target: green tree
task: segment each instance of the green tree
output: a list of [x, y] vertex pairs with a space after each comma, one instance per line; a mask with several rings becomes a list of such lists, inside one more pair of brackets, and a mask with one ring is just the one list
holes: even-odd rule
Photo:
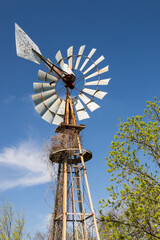
[[107, 159], [108, 171], [112, 177], [113, 184], [107, 188], [110, 196], [109, 199], [100, 201], [101, 205], [100, 216], [101, 216], [100, 231], [102, 239], [110, 239], [115, 240], [120, 239], [145, 240], [160, 239], [160, 182], [159, 178], [160, 168], [160, 104], [155, 97], [153, 101], [148, 101], [147, 106], [142, 116], [137, 116], [127, 119], [125, 123], [120, 122], [119, 126], [119, 130], [115, 136], [113, 141], [110, 146], [111, 150]]
[[1, 200], [0, 211], [0, 240], [17, 240], [30, 239], [29, 235], [25, 235], [24, 232], [24, 225], [25, 223], [24, 214], [20, 212], [15, 212], [13, 209], [12, 205], [10, 204], [6, 201]]

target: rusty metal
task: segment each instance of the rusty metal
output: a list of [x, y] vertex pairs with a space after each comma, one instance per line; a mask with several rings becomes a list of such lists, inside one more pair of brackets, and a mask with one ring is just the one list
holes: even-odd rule
[[[82, 149], [82, 153], [79, 152], [79, 148], [69, 148], [65, 149], [60, 149], [56, 151], [53, 151], [50, 155], [50, 159], [53, 163], [54, 162], [58, 163], [63, 161], [66, 156], [68, 156], [68, 163], [71, 164], [81, 163], [81, 161], [80, 156], [82, 155], [84, 159], [85, 162], [89, 161], [92, 157], [92, 153], [88, 150]], [[70, 155], [74, 156], [73, 157], [73, 158], [70, 158]], [[75, 156], [77, 158], [74, 158]]]

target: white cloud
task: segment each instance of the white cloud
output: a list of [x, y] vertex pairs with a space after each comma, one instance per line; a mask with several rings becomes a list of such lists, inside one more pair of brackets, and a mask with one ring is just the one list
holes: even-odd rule
[[41, 147], [35, 142], [31, 140], [28, 140], [28, 141], [21, 143], [17, 146], [15, 146], [7, 147], [0, 151], [0, 190], [4, 190], [15, 187], [20, 186], [32, 186], [34, 185], [46, 183], [50, 181], [49, 173], [46, 165], [43, 161], [41, 157]]

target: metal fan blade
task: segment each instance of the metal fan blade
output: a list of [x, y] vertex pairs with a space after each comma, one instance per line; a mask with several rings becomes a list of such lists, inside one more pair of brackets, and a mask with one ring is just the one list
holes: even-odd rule
[[80, 121], [84, 119], [90, 118], [90, 117], [86, 110], [84, 109], [85, 110], [81, 110], [77, 111], [78, 120]]
[[39, 70], [38, 73], [38, 80], [42, 81], [57, 82], [58, 78], [55, 77], [51, 75], [46, 73], [46, 72]]
[[88, 114], [80, 100], [78, 98], [74, 98], [76, 99], [73, 99], [74, 104], [77, 114], [79, 122], [80, 121], [83, 119], [90, 118], [89, 114]]
[[56, 93], [55, 89], [51, 90], [50, 90], [36, 94], [32, 95], [32, 98], [35, 104], [36, 105], [40, 103], [51, 96], [54, 95], [55, 91]]
[[72, 66], [73, 62], [72, 64], [73, 52], [73, 47], [72, 45], [69, 49], [68, 47], [67, 54], [68, 60], [68, 64], [70, 68], [71, 70], [72, 68]]
[[64, 117], [63, 116], [55, 115], [55, 117], [52, 123], [53, 124], [58, 125], [62, 122], [64, 121]]
[[95, 111], [96, 109], [100, 108], [100, 106], [94, 102], [93, 101], [89, 103], [88, 102], [87, 106], [91, 112]]
[[76, 97], [77, 98], [73, 99], [74, 104], [76, 111], [82, 110], [85, 109], [83, 105], [80, 100]]
[[95, 61], [83, 74], [85, 75], [87, 73], [91, 70], [102, 61], [105, 59], [103, 55]]
[[103, 99], [103, 98], [107, 93], [107, 92], [96, 90], [85, 88], [84, 87], [83, 92], [84, 92], [95, 97], [100, 98], [98, 99]]
[[85, 48], [85, 45], [81, 46], [79, 50], [78, 55], [75, 66], [74, 70], [75, 69], [79, 68], [78, 67], [82, 56]]
[[99, 70], [92, 74], [84, 78], [87, 79], [88, 79], [101, 74], [108, 71], [109, 70], [109, 66], [106, 66], [106, 67], [100, 70]]
[[34, 82], [33, 84], [33, 88], [35, 93], [44, 91], [48, 90], [55, 89], [56, 85], [56, 84], [49, 85], [51, 84], [47, 83], [40, 83]]
[[51, 112], [48, 110], [47, 110], [42, 117], [43, 119], [51, 124], [52, 123], [55, 116], [55, 114]]
[[63, 70], [63, 68], [64, 63], [62, 55], [60, 50], [59, 50], [56, 55], [55, 57], [58, 63]]
[[92, 100], [83, 94], [81, 92], [78, 96], [79, 98], [80, 96], [80, 98], [85, 104], [86, 105]]
[[57, 114], [62, 115], [66, 114], [65, 113], [65, 101], [63, 99], [62, 101], [57, 112]]
[[94, 47], [89, 54], [87, 58], [84, 62], [80, 69], [81, 72], [86, 65], [91, 57], [92, 57], [96, 50]]
[[35, 109], [41, 116], [48, 110], [47, 106], [45, 106], [44, 102], [42, 102], [36, 106]]
[[43, 101], [46, 107], [47, 105], [48, 109], [56, 100], [58, 97], [58, 96], [59, 95], [55, 94], [54, 95]]
[[56, 93], [55, 95], [42, 102], [35, 107], [36, 111], [42, 116], [48, 109], [58, 97]]
[[50, 111], [56, 114], [62, 101], [59, 97], [51, 106], [49, 109]]
[[91, 112], [92, 112], [101, 106], [99, 106], [99, 105], [94, 102], [92, 101], [94, 100], [92, 100], [83, 94], [81, 93], [78, 95], [80, 99], [84, 102]]
[[87, 118], [90, 118], [89, 114], [88, 114], [80, 100], [77, 98], [76, 98], [73, 100], [74, 104], [77, 114], [79, 121]]
[[86, 86], [97, 85], [108, 85], [109, 82], [111, 78], [107, 79], [94, 81], [88, 82], [87, 81], [84, 85]]
[[36, 54], [32, 49], [36, 50], [41, 56], [41, 53], [38, 47], [30, 38], [15, 22], [15, 32], [16, 48], [17, 54], [18, 56], [23, 58], [34, 62], [38, 64], [40, 64], [42, 60], [41, 59], [41, 58], [36, 55]]

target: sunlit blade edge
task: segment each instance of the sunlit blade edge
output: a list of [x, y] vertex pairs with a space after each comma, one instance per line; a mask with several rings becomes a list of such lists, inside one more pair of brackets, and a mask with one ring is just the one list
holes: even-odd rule
[[86, 59], [80, 69], [80, 71], [82, 71], [88, 62], [91, 57], [92, 57], [96, 50], [94, 47], [90, 52], [87, 59]]
[[84, 78], [87, 79], [88, 79], [101, 74], [107, 72], [109, 70], [109, 66], [106, 66], [106, 67], [98, 71], [97, 71], [94, 73]]
[[103, 99], [103, 98], [107, 93], [107, 92], [96, 90], [85, 88], [84, 87], [83, 92], [84, 92], [97, 98], [102, 99]]
[[81, 110], [77, 111], [78, 120], [80, 121], [84, 119], [90, 118], [90, 117], [86, 110], [84, 109], [85, 110]]
[[103, 55], [99, 58], [87, 69], [86, 70], [83, 74], [85, 75], [87, 73], [91, 70], [97, 65], [105, 59]]
[[107, 79], [94, 81], [88, 82], [87, 81], [84, 85], [86, 86], [97, 85], [108, 85], [109, 82], [111, 78]]
[[91, 102], [86, 105], [92, 113], [94, 111], [99, 108], [100, 108], [100, 106], [94, 102], [93, 101]]
[[72, 61], [73, 57], [72, 58], [73, 54], [73, 46], [72, 46], [68, 48], [67, 52], [68, 60], [68, 64], [70, 68], [71, 70], [72, 68], [72, 63], [73, 65]]
[[85, 48], [85, 45], [81, 46], [79, 50], [77, 59], [74, 69], [77, 69], [78, 67], [82, 56]]

